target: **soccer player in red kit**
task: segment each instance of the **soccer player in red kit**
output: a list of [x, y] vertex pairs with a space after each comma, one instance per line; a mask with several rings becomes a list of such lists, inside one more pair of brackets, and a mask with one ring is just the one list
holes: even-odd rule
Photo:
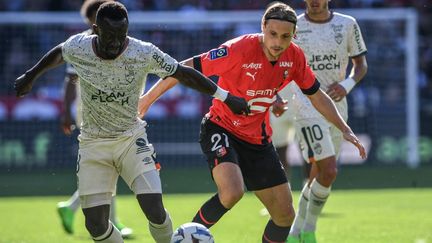
[[[311, 100], [315, 107], [344, 133], [344, 138], [356, 145], [362, 157], [366, 156], [364, 148], [352, 131], [339, 114], [330, 98], [320, 89], [320, 85], [307, 63], [302, 50], [291, 41], [295, 34], [297, 17], [293, 9], [284, 3], [276, 2], [267, 7], [262, 20], [262, 33], [245, 35], [231, 40], [212, 50], [185, 61], [186, 65], [191, 66], [208, 76], [219, 75], [219, 88], [215, 95], [220, 100], [214, 99], [210, 110], [205, 116], [201, 124], [200, 142], [203, 153], [207, 156], [207, 161], [218, 190], [216, 194], [201, 206], [193, 220], [209, 228], [213, 225], [243, 197], [245, 185], [248, 191], [253, 191], [269, 212], [271, 217], [262, 236], [262, 242], [285, 242], [295, 215], [292, 203], [291, 192], [282, 166], [271, 140], [272, 130], [269, 123], [269, 107], [275, 102], [277, 91], [293, 80]], [[156, 83], [140, 100], [139, 109], [141, 114], [145, 114], [149, 106], [162, 94], [177, 83], [174, 79], [167, 78]], [[250, 107], [250, 114], [237, 115], [230, 111], [226, 105], [221, 102], [228, 91], [232, 94], [246, 99]]]

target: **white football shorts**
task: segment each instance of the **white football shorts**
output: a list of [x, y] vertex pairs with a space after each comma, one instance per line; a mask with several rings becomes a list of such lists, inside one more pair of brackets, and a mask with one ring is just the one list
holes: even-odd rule
[[326, 120], [321, 117], [317, 118], [305, 119], [297, 120], [295, 124], [296, 130], [296, 134], [300, 144], [300, 148], [304, 159], [309, 163], [317, 161], [333, 156], [338, 155], [340, 150], [340, 146], [343, 138], [340, 130], [335, 127]]
[[[120, 175], [132, 190], [132, 184], [137, 177], [145, 172], [153, 170], [157, 172], [155, 161], [155, 152], [152, 144], [148, 142], [146, 131], [143, 126], [126, 134], [112, 138], [89, 138], [82, 135], [79, 136], [80, 145], [79, 146], [77, 171], [79, 196], [111, 192], [114, 196], [118, 177]], [[161, 193], [160, 182], [152, 178], [147, 181], [160, 185], [148, 185], [147, 192], [154, 190], [154, 193]]]

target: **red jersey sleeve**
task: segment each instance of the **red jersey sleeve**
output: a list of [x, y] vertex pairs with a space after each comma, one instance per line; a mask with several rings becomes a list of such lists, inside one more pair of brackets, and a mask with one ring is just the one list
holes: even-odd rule
[[233, 69], [236, 65], [241, 59], [241, 52], [236, 52], [238, 49], [238, 44], [232, 42], [232, 41], [223, 44], [218, 48], [213, 49], [207, 52], [194, 57], [194, 65], [195, 69], [201, 72], [206, 76], [213, 76], [211, 75], [221, 76], [225, 73]]
[[294, 80], [305, 95], [311, 95], [318, 91], [320, 84], [317, 80], [313, 72], [307, 63], [305, 55], [301, 48], [292, 43], [294, 46], [295, 66], [295, 70], [289, 81]]

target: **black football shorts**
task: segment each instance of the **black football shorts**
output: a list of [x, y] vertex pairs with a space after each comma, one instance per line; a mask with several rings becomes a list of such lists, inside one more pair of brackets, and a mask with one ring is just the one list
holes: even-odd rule
[[249, 191], [255, 191], [273, 187], [288, 182], [282, 165], [273, 145], [274, 144], [259, 145], [246, 142], [238, 138], [228, 131], [209, 120], [205, 116], [201, 123], [200, 138], [200, 143], [202, 151], [206, 155], [208, 164], [211, 170], [220, 163], [230, 162], [236, 164], [240, 167], [246, 187]]

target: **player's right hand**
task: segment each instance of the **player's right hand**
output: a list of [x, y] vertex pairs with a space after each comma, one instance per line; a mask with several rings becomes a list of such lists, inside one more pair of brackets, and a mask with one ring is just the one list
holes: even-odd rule
[[278, 96], [277, 97], [276, 101], [272, 104], [272, 112], [276, 117], [280, 117], [287, 109], [288, 111], [288, 105], [287, 107], [288, 101]]
[[65, 135], [70, 136], [75, 128], [74, 124], [73, 126], [72, 118], [71, 114], [68, 112], [66, 112], [62, 114], [61, 119], [61, 126], [62, 130]]
[[139, 98], [138, 105], [138, 116], [141, 118], [143, 118], [147, 112], [151, 105], [151, 102], [146, 94], [144, 94]]
[[349, 129], [348, 130], [343, 132], [343, 136], [345, 140], [349, 141], [351, 143], [355, 146], [356, 146], [359, 152], [359, 154], [362, 159], [366, 159], [367, 157], [367, 155], [366, 150], [364, 146], [357, 137], [352, 131], [353, 130]]
[[232, 95], [229, 92], [228, 95], [224, 102], [231, 110], [233, 113], [238, 114], [248, 115], [250, 112], [250, 108], [246, 100], [243, 98]]
[[32, 78], [27, 74], [23, 74], [15, 80], [14, 85], [14, 89], [16, 92], [16, 96], [18, 97], [22, 97], [31, 91], [33, 83], [33, 78]]

